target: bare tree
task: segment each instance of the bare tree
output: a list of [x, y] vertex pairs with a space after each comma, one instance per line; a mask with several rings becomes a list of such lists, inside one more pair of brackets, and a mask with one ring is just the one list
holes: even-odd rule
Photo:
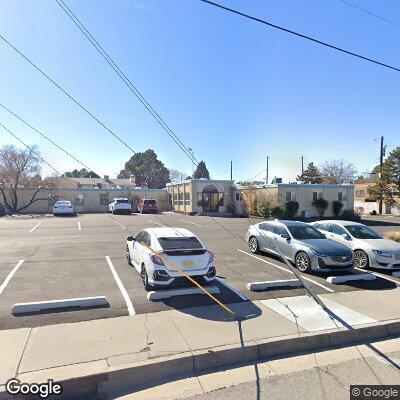
[[[30, 150], [20, 149], [8, 144], [0, 149], [0, 202], [10, 213], [17, 213], [22, 211], [38, 201], [48, 199], [48, 192], [54, 190], [53, 185], [51, 181], [42, 181], [40, 174], [42, 161], [38, 152], [37, 146], [32, 146]], [[20, 197], [22, 189], [32, 189], [24, 193], [29, 193], [28, 198], [22, 205]]]
[[170, 168], [169, 170], [170, 174], [170, 178], [171, 182], [177, 182], [185, 179], [185, 178], [188, 174], [184, 172]]
[[336, 160], [327, 161], [320, 167], [320, 171], [323, 177], [323, 183], [332, 184], [339, 184], [350, 183], [354, 181], [357, 171], [354, 164], [348, 162], [342, 159]]

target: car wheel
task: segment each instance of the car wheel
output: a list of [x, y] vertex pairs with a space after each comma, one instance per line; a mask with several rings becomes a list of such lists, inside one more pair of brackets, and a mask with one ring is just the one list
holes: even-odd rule
[[257, 253], [259, 252], [259, 248], [258, 241], [256, 237], [252, 236], [249, 240], [249, 248], [252, 253]]
[[354, 266], [357, 268], [364, 269], [368, 267], [369, 265], [369, 261], [368, 256], [365, 251], [361, 250], [356, 250], [354, 253]]
[[311, 260], [309, 256], [304, 252], [300, 252], [296, 255], [295, 260], [295, 264], [298, 270], [302, 272], [309, 272], [311, 269]]
[[148, 282], [148, 275], [146, 269], [144, 265], [142, 265], [141, 272], [141, 276], [144, 288], [146, 291], [150, 291], [151, 289], [151, 288]]
[[126, 257], [129, 265], [132, 265], [130, 254], [128, 247], [127, 245], [126, 250]]

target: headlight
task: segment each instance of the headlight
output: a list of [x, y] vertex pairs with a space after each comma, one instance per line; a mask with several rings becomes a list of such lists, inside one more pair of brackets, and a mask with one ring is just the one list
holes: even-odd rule
[[390, 258], [392, 257], [392, 253], [384, 251], [376, 250], [372, 250], [374, 254], [382, 257], [386, 257]]
[[312, 249], [310, 249], [312, 253], [316, 255], [316, 256], [323, 257], [329, 257], [328, 255], [320, 253]]

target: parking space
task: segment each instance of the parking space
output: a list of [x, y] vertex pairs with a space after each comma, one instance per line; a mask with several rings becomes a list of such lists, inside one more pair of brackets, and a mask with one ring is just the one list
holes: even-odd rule
[[[250, 223], [258, 222], [240, 218], [231, 218], [183, 215], [170, 213], [164, 213], [156, 215], [146, 214], [121, 215], [88, 214], [72, 217], [0, 218], [0, 286], [0, 329], [42, 325], [161, 311], [171, 308], [179, 309], [216, 304], [206, 295], [187, 295], [156, 301], [149, 301], [140, 277], [134, 268], [128, 265], [125, 256], [126, 236], [146, 227], [169, 226], [185, 228], [196, 234], [214, 253], [217, 270], [217, 278], [213, 284], [218, 287], [220, 293], [214, 296], [224, 304], [236, 303], [251, 300], [260, 300], [305, 295], [304, 287], [279, 287], [256, 292], [248, 290], [246, 286], [251, 282], [259, 282], [296, 278], [289, 267], [279, 259], [265, 254], [257, 255], [251, 254], [243, 238]], [[321, 294], [358, 290], [391, 290], [400, 285], [400, 279], [379, 270], [374, 280], [345, 282], [338, 284], [327, 282], [326, 278], [335, 274], [301, 274], [315, 292]], [[57, 300], [105, 295], [110, 306], [104, 308], [59, 310], [33, 315], [12, 316], [11, 310], [15, 303]], [[14, 270], [20, 260], [25, 260], [18, 268]], [[354, 274], [361, 274], [366, 272], [356, 270]]]

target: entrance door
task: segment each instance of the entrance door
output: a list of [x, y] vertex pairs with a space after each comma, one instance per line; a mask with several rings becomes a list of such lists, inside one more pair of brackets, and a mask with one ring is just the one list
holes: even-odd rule
[[209, 212], [218, 212], [219, 210], [219, 194], [217, 193], [207, 192], [203, 192], [202, 195], [202, 206], [204, 211]]

